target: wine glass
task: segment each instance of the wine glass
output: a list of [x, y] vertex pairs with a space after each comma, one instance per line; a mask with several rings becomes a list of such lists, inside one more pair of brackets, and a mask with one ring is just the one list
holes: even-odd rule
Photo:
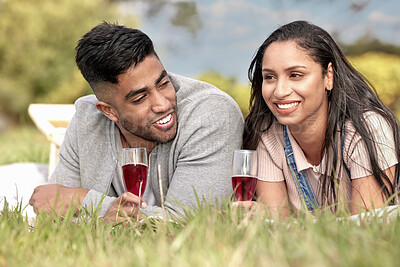
[[122, 155], [122, 166], [124, 182], [126, 191], [130, 192], [135, 195], [139, 196], [139, 199], [143, 194], [146, 186], [148, 169], [148, 163], [147, 152], [146, 148], [123, 148]]
[[258, 166], [257, 157], [257, 152], [254, 150], [235, 150], [234, 153], [232, 167], [232, 184], [236, 201], [245, 201], [252, 200], [255, 193], [257, 182], [257, 164]]

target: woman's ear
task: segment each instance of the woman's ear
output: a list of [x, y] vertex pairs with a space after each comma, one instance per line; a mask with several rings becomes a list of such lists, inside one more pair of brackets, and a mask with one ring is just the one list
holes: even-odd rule
[[325, 88], [328, 92], [329, 91], [333, 89], [334, 79], [334, 73], [332, 64], [331, 61], [328, 65], [327, 70], [325, 77]]
[[119, 119], [118, 114], [114, 108], [110, 105], [102, 101], [98, 101], [96, 104], [96, 108], [101, 112], [107, 117], [111, 120], [115, 122], [118, 122]]

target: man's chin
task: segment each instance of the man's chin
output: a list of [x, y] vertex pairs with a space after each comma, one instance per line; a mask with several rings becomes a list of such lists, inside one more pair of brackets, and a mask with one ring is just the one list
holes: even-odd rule
[[167, 143], [171, 141], [175, 138], [176, 134], [176, 130], [175, 132], [170, 134], [171, 135], [159, 136], [157, 137], [155, 141], [162, 144]]
[[132, 134], [145, 140], [150, 142], [161, 143], [167, 143], [171, 141], [176, 137], [177, 132], [177, 128], [176, 126], [166, 131], [164, 131], [157, 129], [148, 129], [148, 131], [143, 131], [143, 130], [132, 132], [134, 131], [128, 131]]

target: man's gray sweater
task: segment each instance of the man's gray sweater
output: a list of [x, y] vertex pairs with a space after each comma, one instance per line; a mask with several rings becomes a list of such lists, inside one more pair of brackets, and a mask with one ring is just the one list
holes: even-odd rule
[[[209, 84], [172, 74], [168, 74], [176, 91], [178, 112], [178, 125], [176, 137], [170, 142], [157, 145], [150, 154], [150, 167], [146, 190], [143, 197], [148, 205], [142, 212], [154, 215], [161, 215], [161, 195], [156, 166], [160, 165], [163, 193], [165, 200], [164, 204], [171, 211], [182, 212], [184, 207], [191, 208], [197, 206], [196, 193], [201, 202], [205, 199], [207, 203], [214, 204], [216, 200], [227, 199], [232, 194], [231, 169], [233, 151], [240, 148], [242, 142], [243, 120], [242, 114], [236, 103], [230, 96]], [[114, 199], [125, 192], [122, 175], [121, 164], [121, 156], [122, 146], [118, 127], [110, 120], [97, 110], [96, 105], [97, 99], [93, 94], [79, 99], [75, 102], [76, 112], [68, 127], [59, 155], [60, 160], [51, 178], [51, 182], [70, 187], [81, 187], [89, 190], [82, 204], [91, 212], [98, 207], [100, 211], [100, 216], [104, 216]]]

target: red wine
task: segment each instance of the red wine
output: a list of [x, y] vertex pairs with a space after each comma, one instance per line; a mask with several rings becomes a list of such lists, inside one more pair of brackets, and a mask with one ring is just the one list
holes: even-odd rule
[[147, 174], [148, 168], [146, 165], [142, 164], [129, 164], [122, 166], [122, 167], [125, 186], [127, 190], [135, 195], [139, 196], [139, 193], [140, 183], [142, 183], [141, 188], [141, 197], [142, 197], [146, 186], [147, 178]]
[[253, 197], [256, 189], [257, 179], [257, 177], [251, 176], [243, 176], [237, 175], [239, 176], [233, 176], [232, 179], [232, 184], [234, 191], [235, 195], [235, 199], [238, 201], [245, 201], [252, 200]]

